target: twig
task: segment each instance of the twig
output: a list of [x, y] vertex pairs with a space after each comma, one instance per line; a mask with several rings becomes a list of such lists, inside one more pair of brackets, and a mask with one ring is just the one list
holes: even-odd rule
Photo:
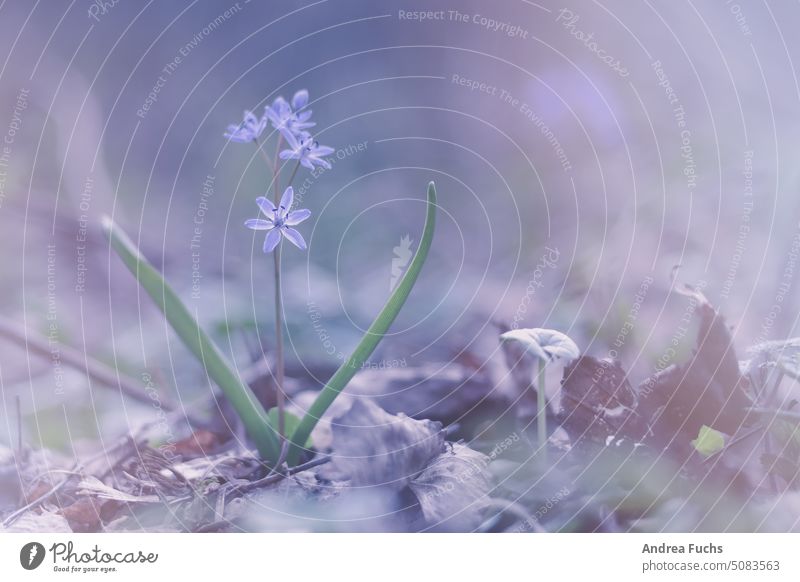
[[705, 464], [717, 459], [728, 450], [740, 442], [752, 436], [765, 428], [763, 425], [758, 425], [753, 427], [744, 433], [735, 437], [718, 452], [708, 457], [701, 462]]
[[23, 452], [22, 427], [22, 418], [21, 411], [20, 396], [16, 395], [15, 399], [16, 407], [17, 424], [18, 434], [18, 455], [20, 459]]
[[[59, 358], [62, 363], [82, 372], [98, 383], [107, 387], [117, 389], [135, 399], [152, 405], [152, 401], [144, 390], [131, 379], [124, 376], [114, 369], [102, 363], [92, 359], [82, 352], [65, 344], [59, 343]], [[50, 342], [38, 334], [20, 326], [0, 316], [0, 335], [26, 350], [29, 353], [35, 353], [45, 358], [52, 358]], [[176, 405], [162, 399], [161, 407], [169, 411], [177, 409]]]
[[780, 418], [796, 422], [800, 422], [800, 413], [777, 409], [772, 409], [756, 407], [752, 407], [744, 410], [751, 413]]
[[271, 485], [278, 482], [287, 477], [306, 470], [326, 463], [330, 461], [331, 457], [327, 456], [323, 456], [292, 468], [283, 473], [268, 476], [258, 480], [250, 482], [232, 490], [240, 493], [244, 493], [260, 487]]
[[[0, 524], [5, 528], [10, 525], [26, 512], [36, 507], [61, 489], [74, 475], [69, 475], [53, 487], [47, 492], [36, 499], [11, 514]], [[81, 466], [77, 462], [71, 471], [72, 472], [79, 473]]]
[[269, 477], [280, 470], [284, 465], [288, 453], [289, 447], [289, 440], [283, 437], [281, 450], [280, 455], [277, 461], [270, 470], [266, 477]]
[[234, 494], [242, 494], [257, 488], [270, 485], [278, 482], [284, 478], [292, 475], [326, 463], [330, 461], [331, 457], [327, 456], [323, 456], [288, 470], [283, 474], [269, 475], [261, 479], [227, 489], [223, 489], [219, 494], [222, 498], [222, 511], [220, 511], [220, 499], [218, 498], [215, 508], [215, 515], [223, 518], [200, 526], [192, 530], [196, 533], [209, 533], [218, 531], [232, 525], [232, 522], [224, 518], [224, 506], [227, 495]]

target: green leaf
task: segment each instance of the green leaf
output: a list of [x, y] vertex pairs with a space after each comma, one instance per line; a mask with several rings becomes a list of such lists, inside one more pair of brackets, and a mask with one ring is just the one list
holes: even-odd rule
[[249, 436], [253, 439], [264, 460], [275, 462], [280, 452], [278, 436], [264, 409], [248, 385], [242, 381], [225, 360], [222, 354], [189, 311], [185, 305], [156, 269], [141, 255], [137, 247], [110, 218], [104, 217], [103, 229], [113, 248], [140, 284], [155, 302], [179, 337], [201, 364], [207, 373], [221, 388], [241, 419]]
[[406, 272], [380, 312], [353, 352], [342, 364], [323, 388], [291, 437], [291, 446], [287, 460], [290, 466], [297, 463], [303, 451], [303, 447], [320, 418], [369, 357], [388, 330], [400, 311], [411, 291], [425, 262], [431, 245], [435, 228], [437, 201], [435, 185], [432, 181], [427, 188], [427, 213], [419, 246]]
[[722, 433], [710, 427], [703, 425], [700, 429], [697, 439], [690, 441], [694, 448], [701, 454], [708, 457], [720, 451], [724, 446], [724, 438]]
[[[284, 411], [284, 425], [286, 434], [291, 434], [296, 430], [302, 420], [294, 414]], [[279, 418], [278, 413], [279, 412], [277, 407], [273, 407], [267, 412], [267, 416], [272, 426], [278, 426], [278, 422]], [[313, 446], [313, 442], [310, 436], [309, 437], [303, 447], [310, 448]]]

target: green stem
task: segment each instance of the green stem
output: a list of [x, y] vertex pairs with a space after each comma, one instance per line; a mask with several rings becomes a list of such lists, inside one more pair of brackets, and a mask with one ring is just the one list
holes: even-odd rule
[[307, 441], [318, 421], [371, 354], [390, 327], [407, 299], [417, 279], [427, 257], [434, 233], [437, 200], [435, 187], [432, 181], [427, 189], [427, 210], [425, 223], [419, 246], [405, 274], [370, 327], [352, 353], [341, 365], [321, 391], [291, 436], [291, 446], [287, 460], [290, 466], [295, 465], [299, 460]]
[[298, 160], [298, 161], [295, 165], [292, 173], [289, 179], [287, 185], [287, 189], [290, 185], [291, 186], [301, 164], [300, 160]]
[[[276, 345], [276, 401], [278, 412], [278, 431], [282, 441], [285, 436], [285, 400], [284, 383], [285, 373], [283, 335], [283, 317], [281, 275], [281, 251], [282, 245], [280, 241], [273, 252], [275, 287], [275, 323]], [[279, 177], [282, 166], [278, 164], [279, 154], [283, 136], [279, 135], [276, 148], [275, 161], [273, 167], [274, 203], [277, 208], [280, 203]]]
[[276, 401], [278, 412], [278, 430], [282, 440], [285, 436], [285, 394], [283, 389], [285, 373], [284, 362], [283, 327], [283, 311], [281, 285], [281, 246], [280, 242], [273, 252], [274, 257], [275, 299], [275, 323], [276, 345]]
[[537, 388], [537, 427], [538, 439], [541, 450], [541, 460], [546, 463], [547, 457], [547, 444], [548, 440], [547, 425], [547, 411], [546, 388], [546, 374], [545, 374], [547, 362], [543, 359], [539, 359], [538, 367]]
[[209, 377], [219, 385], [243, 422], [248, 435], [252, 438], [263, 458], [274, 461], [280, 453], [280, 445], [274, 429], [268, 419], [267, 414], [248, 385], [240, 379], [228, 364], [219, 350], [203, 330], [184, 304], [160, 274], [142, 255], [125, 233], [108, 218], [103, 218], [103, 229], [112, 246], [127, 267], [163, 313], [172, 327], [183, 342], [202, 364]]
[[261, 146], [257, 140], [254, 140], [256, 144], [258, 150], [269, 169], [270, 173], [274, 173], [274, 166], [272, 162], [267, 154]]

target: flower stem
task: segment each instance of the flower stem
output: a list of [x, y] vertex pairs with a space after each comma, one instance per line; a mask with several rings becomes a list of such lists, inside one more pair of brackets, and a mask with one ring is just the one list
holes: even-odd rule
[[268, 167], [270, 172], [274, 174], [274, 166], [272, 161], [264, 150], [260, 145], [258, 141], [254, 140], [258, 149], [258, 150]]
[[285, 395], [283, 390], [284, 380], [284, 357], [283, 334], [283, 314], [281, 284], [281, 247], [280, 242], [274, 251], [275, 303], [275, 323], [276, 345], [276, 400], [278, 411], [278, 431], [282, 439], [285, 435]]
[[540, 449], [540, 458], [544, 464], [547, 460], [547, 443], [548, 439], [547, 426], [546, 378], [545, 372], [547, 363], [544, 359], [539, 359], [538, 367], [537, 390], [537, 426], [538, 438]]
[[[281, 284], [281, 252], [282, 246], [279, 242], [273, 253], [274, 262], [275, 294], [275, 323], [276, 345], [276, 401], [278, 412], [278, 431], [281, 439], [285, 438], [285, 404], [284, 381], [285, 374], [284, 361], [283, 332], [283, 314]], [[275, 160], [273, 167], [274, 201], [276, 207], [280, 204], [279, 176], [281, 168], [278, 163], [280, 148], [282, 144], [282, 136], [279, 136], [276, 149]]]
[[301, 164], [300, 165], [300, 160], [298, 160], [289, 179], [287, 184], [287, 188], [292, 185], [292, 183], [296, 175]]

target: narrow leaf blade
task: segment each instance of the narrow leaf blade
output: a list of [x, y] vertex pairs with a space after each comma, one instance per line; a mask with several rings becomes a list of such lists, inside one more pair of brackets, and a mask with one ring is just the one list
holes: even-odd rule
[[112, 247], [143, 288], [157, 305], [179, 337], [204, 368], [209, 376], [219, 385], [242, 420], [248, 433], [255, 443], [261, 455], [267, 460], [276, 461], [280, 448], [277, 433], [271, 425], [266, 412], [249, 387], [230, 367], [217, 347], [203, 330], [182, 301], [157, 270], [141, 254], [136, 246], [110, 218], [106, 217], [103, 221], [103, 230]]
[[353, 352], [341, 365], [324, 387], [291, 436], [291, 446], [287, 461], [292, 465], [298, 462], [304, 446], [319, 419], [373, 352], [396, 318], [415, 284], [427, 257], [433, 238], [436, 217], [437, 197], [434, 183], [430, 181], [427, 192], [427, 207], [426, 218], [419, 246], [404, 275], [382, 309]]

